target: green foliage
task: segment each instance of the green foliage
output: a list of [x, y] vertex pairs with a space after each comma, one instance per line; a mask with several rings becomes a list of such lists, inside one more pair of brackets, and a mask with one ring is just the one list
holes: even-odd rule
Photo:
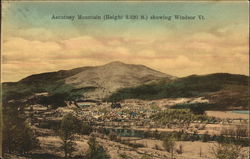
[[156, 128], [155, 132], [154, 130], [152, 136], [157, 139], [158, 136], [159, 138], [159, 132]]
[[136, 149], [136, 148], [140, 148], [145, 147], [143, 144], [139, 143], [125, 142], [122, 143], [124, 144]]
[[127, 114], [131, 114], [133, 111], [127, 108], [126, 108], [122, 110], [122, 113]]
[[46, 97], [42, 97], [38, 102], [42, 104], [49, 105], [51, 105], [55, 107], [61, 106], [65, 106], [65, 101], [74, 101], [82, 98], [83, 97], [83, 93], [94, 89], [96, 88], [87, 88], [77, 89], [73, 86], [69, 84], [65, 84], [65, 81], [61, 80], [57, 81], [49, 81], [29, 82], [31, 83], [23, 82], [13, 83], [9, 84], [9, 83], [3, 85], [3, 102], [5, 102], [5, 104], [8, 100], [17, 99], [22, 99], [29, 96], [33, 95], [35, 93], [44, 92], [48, 92], [50, 96]]
[[71, 135], [77, 132], [78, 128], [78, 122], [79, 122], [77, 118], [70, 113], [68, 113], [68, 114], [64, 116], [62, 120], [60, 125], [60, 129], [62, 133], [63, 136]]
[[88, 141], [89, 148], [86, 156], [87, 159], [110, 159], [109, 155], [106, 152], [102, 146], [97, 143], [99, 142], [97, 142], [95, 137], [92, 135], [91, 135]]
[[201, 140], [204, 142], [208, 142], [210, 137], [207, 131], [202, 135]]
[[44, 128], [49, 129], [58, 130], [60, 127], [60, 121], [56, 120], [44, 120], [40, 122], [38, 127], [40, 128]]
[[153, 103], [150, 107], [152, 110], [157, 111], [161, 110], [160, 107], [154, 104]]
[[157, 83], [147, 84], [149, 85], [143, 85], [132, 88], [127, 88], [121, 89], [115, 93], [110, 96], [107, 100], [110, 101], [119, 101], [125, 99], [142, 99], [149, 100], [167, 98], [188, 97], [192, 97], [209, 92], [213, 92], [218, 91], [222, 89], [229, 84], [244, 85], [248, 85], [248, 76], [236, 75], [226, 74], [220, 73], [222, 74], [214, 74], [203, 76], [198, 76], [194, 75], [178, 79], [171, 82], [167, 82], [161, 81]]
[[105, 115], [109, 112], [107, 108], [101, 108], [99, 109], [98, 110], [98, 111], [105, 114]]
[[57, 82], [53, 85], [47, 85], [44, 90], [46, 92], [50, 92], [48, 93], [52, 96], [58, 94], [66, 95], [65, 96], [64, 100], [70, 101], [74, 101], [79, 99], [83, 97], [83, 93], [87, 91], [86, 90], [88, 91], [88, 89], [84, 90], [86, 89], [77, 89], [73, 86], [69, 84], [65, 84], [65, 82], [63, 81], [59, 81]]
[[229, 136], [230, 137], [236, 137], [234, 138], [239, 139], [243, 138], [248, 137], [248, 125], [246, 124], [242, 124], [240, 125], [232, 126], [227, 128], [223, 127], [225, 128], [222, 128], [220, 133], [223, 135]]
[[[61, 93], [70, 92], [74, 87], [65, 83], [64, 79], [68, 77], [72, 76], [82, 71], [85, 68], [75, 68], [77, 69], [67, 70], [63, 70], [55, 72], [51, 72], [39, 74], [32, 75], [23, 79], [18, 82], [13, 82], [3, 83], [3, 100], [14, 99], [11, 97], [17, 97], [18, 99], [31, 95], [35, 93], [44, 92], [48, 92], [51, 94], [57, 93]], [[23, 96], [21, 98], [20, 94], [21, 95]]]
[[73, 143], [74, 137], [74, 133], [76, 133], [78, 129], [78, 120], [73, 115], [69, 113], [70, 114], [65, 115], [62, 120], [61, 123], [59, 132], [59, 136], [63, 142], [62, 146], [61, 147], [64, 151], [65, 158], [66, 158], [71, 155], [71, 154], [74, 150], [74, 141]]
[[5, 106], [7, 103], [7, 101], [11, 100], [15, 99], [14, 100], [23, 98], [31, 94], [30, 92], [18, 92], [17, 90], [15, 91], [9, 90], [7, 91], [6, 89], [2, 89], [3, 93], [2, 91], [2, 101]]
[[108, 135], [109, 139], [112, 141], [116, 141], [117, 139], [117, 134], [114, 132], [110, 132]]
[[199, 121], [206, 122], [208, 123], [217, 120], [213, 117], [211, 117], [204, 115], [198, 115], [194, 114], [188, 109], [169, 109], [162, 111], [152, 115], [151, 118], [154, 121], [161, 125], [171, 124], [175, 124], [181, 126], [189, 126], [190, 123], [194, 121]]
[[211, 109], [214, 105], [209, 103], [186, 103], [182, 104], [177, 104], [173, 106], [172, 106], [169, 108], [176, 109], [190, 109], [190, 110], [193, 114], [200, 115], [205, 114], [205, 110], [207, 110]]
[[202, 115], [206, 113], [205, 112], [206, 108], [205, 107], [197, 106], [199, 105], [195, 105], [190, 107], [190, 111], [194, 114], [198, 115]]
[[213, 156], [217, 159], [239, 159], [243, 158], [243, 153], [242, 155], [243, 150], [241, 146], [232, 144], [230, 143], [222, 143], [224, 144], [213, 145], [215, 146], [211, 148], [211, 152]]
[[[39, 104], [46, 105], [50, 105], [53, 107], [51, 108], [56, 108], [66, 106], [65, 100], [66, 101], [75, 101], [80, 99], [84, 96], [82, 94], [84, 93], [85, 89], [74, 89], [74, 87], [73, 86], [61, 83], [59, 83], [55, 86], [51, 87], [45, 90], [49, 92], [49, 96], [45, 96], [41, 97], [38, 101]], [[89, 90], [88, 88], [87, 90]]]
[[67, 140], [69, 141], [64, 140], [62, 146], [59, 148], [63, 149], [64, 153], [64, 157], [67, 159], [67, 157], [70, 157], [73, 151], [75, 151], [74, 145], [75, 147], [76, 144], [71, 140]]
[[26, 122], [25, 123], [25, 118], [23, 118], [19, 113], [21, 112], [18, 112], [17, 107], [12, 106], [9, 107], [5, 107], [3, 111], [3, 151], [6, 152], [11, 153], [26, 154], [30, 152], [30, 151], [38, 146], [38, 143], [35, 136], [33, 132]]
[[171, 136], [168, 136], [164, 138], [163, 141], [163, 145], [164, 149], [168, 152], [173, 152], [174, 149], [176, 144], [176, 139], [175, 138]]
[[60, 126], [59, 132], [59, 136], [63, 142], [61, 148], [64, 152], [64, 156], [65, 158], [70, 157], [71, 153], [75, 150], [74, 145], [75, 147], [74, 138], [74, 134], [79, 133], [83, 134], [88, 135], [92, 132], [92, 127], [87, 123], [82, 123], [74, 116], [70, 113], [66, 115], [65, 115], [62, 120]]
[[89, 123], [83, 123], [81, 124], [80, 125], [80, 133], [86, 135], [90, 135], [93, 130]]
[[56, 93], [58, 94], [54, 94], [49, 96], [45, 96], [41, 97], [38, 101], [39, 104], [47, 106], [51, 105], [53, 107], [51, 108], [56, 108], [66, 106], [65, 100], [66, 102], [67, 94], [65, 93]]

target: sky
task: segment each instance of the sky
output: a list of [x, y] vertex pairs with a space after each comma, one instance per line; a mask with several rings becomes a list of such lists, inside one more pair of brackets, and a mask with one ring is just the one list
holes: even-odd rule
[[[194, 74], [205, 74], [223, 72], [249, 75], [249, 46], [248, 42], [249, 34], [249, 8], [248, 2], [244, 1], [238, 2], [216, 2], [3, 2], [2, 11], [2, 72], [1, 77], [3, 82], [18, 81], [23, 78], [32, 74], [69, 69], [85, 66], [93, 66], [102, 65], [114, 61], [119, 61], [131, 64], [142, 64], [162, 72], [179, 77], [182, 77]], [[53, 14], [55, 16], [75, 16], [79, 15], [88, 16], [120, 15], [124, 18], [120, 20], [104, 20], [52, 19]], [[149, 20], [137, 20], [125, 19], [126, 15], [148, 16]], [[195, 16], [195, 20], [179, 20], [175, 19], [175, 15], [190, 16]], [[154, 15], [157, 16], [172, 16], [171, 20], [153, 20], [149, 18]], [[200, 20], [197, 15], [201, 15], [206, 19]]]

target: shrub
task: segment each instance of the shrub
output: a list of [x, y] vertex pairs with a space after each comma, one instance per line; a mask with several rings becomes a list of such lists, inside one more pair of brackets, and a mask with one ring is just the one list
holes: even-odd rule
[[207, 131], [201, 136], [201, 140], [204, 142], [205, 142], [209, 141], [210, 137], [210, 134], [209, 136], [208, 131]]
[[179, 147], [180, 148], [175, 151], [179, 154], [182, 154], [183, 152], [183, 145], [181, 143], [179, 146]]
[[139, 148], [144, 147], [144, 145], [140, 143], [130, 143], [130, 142], [126, 144], [129, 146], [135, 148]]
[[239, 159], [243, 157], [242, 154], [243, 156], [242, 152], [243, 152], [242, 146], [238, 145], [236, 145], [229, 143], [225, 143], [221, 144], [215, 145], [211, 148], [211, 152], [213, 156], [217, 159]]
[[238, 125], [234, 127], [224, 128], [222, 129], [220, 133], [222, 134], [220, 135], [225, 135], [231, 137], [235, 137], [233, 138], [239, 139], [243, 137], [247, 137], [248, 135], [248, 129], [246, 124], [244, 125]]
[[171, 137], [165, 137], [163, 141], [163, 146], [166, 151], [171, 153], [171, 158], [173, 159], [175, 145], [176, 143], [175, 144], [176, 139], [175, 138], [170, 136]]
[[197, 105], [194, 105], [190, 106], [190, 111], [194, 114], [198, 115], [202, 115], [205, 114], [205, 107], [203, 106]]
[[175, 146], [175, 138], [171, 137], [165, 137], [163, 140], [163, 145], [164, 149], [168, 152], [172, 152]]
[[117, 134], [114, 132], [110, 132], [108, 136], [111, 141], [116, 141], [117, 139]]
[[93, 130], [89, 123], [83, 123], [81, 124], [80, 133], [81, 133], [85, 135], [90, 135]]
[[107, 108], [100, 108], [98, 111], [105, 114], [105, 115], [109, 112]]
[[149, 107], [153, 110], [156, 111], [160, 111], [161, 109], [158, 105], [154, 104], [153, 104]]
[[88, 151], [86, 155], [86, 159], [110, 159], [109, 155], [106, 152], [102, 146], [98, 144], [94, 135], [92, 134], [89, 139], [88, 142], [89, 147]]

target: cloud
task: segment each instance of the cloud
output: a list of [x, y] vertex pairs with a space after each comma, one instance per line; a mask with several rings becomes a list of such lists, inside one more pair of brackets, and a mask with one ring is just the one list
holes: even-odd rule
[[[198, 32], [188, 36], [184, 35], [176, 37], [149, 37], [143, 36], [139, 37], [115, 35], [111, 36], [96, 36], [84, 35], [76, 37], [72, 37], [67, 39], [53, 39], [51, 34], [45, 29], [35, 29], [30, 33], [31, 37], [22, 36], [9, 36], [4, 39], [3, 44], [3, 81], [15, 81], [31, 74], [64, 69], [70, 69], [75, 67], [101, 65], [112, 61], [119, 60], [127, 63], [142, 64], [153, 68], [160, 71], [178, 76], [184, 76], [192, 74], [200, 74], [216, 72], [230, 72], [235, 73], [248, 74], [248, 44], [247, 35], [239, 35], [233, 32], [229, 35], [223, 36], [218, 36], [212, 33], [206, 32]], [[38, 36], [44, 35], [48, 38], [37, 40], [33, 40]]]
[[38, 60], [49, 59], [54, 53], [58, 53], [61, 49], [61, 48], [57, 43], [53, 42], [48, 42], [34, 41], [26, 40], [22, 38], [16, 37], [12, 37], [14, 38], [10, 38], [3, 43], [3, 52], [2, 57], [3, 55], [4, 61], [2, 62], [13, 61], [24, 61], [22, 62], [33, 60]]
[[98, 50], [104, 47], [103, 43], [100, 41], [92, 37], [88, 36], [84, 36], [80, 37], [67, 40], [62, 41], [62, 43], [65, 47], [65, 49], [70, 50], [80, 50], [85, 51], [83, 50], [91, 51], [91, 50], [93, 51]]
[[39, 41], [44, 41], [53, 40], [55, 35], [53, 34], [56, 34], [52, 32], [47, 29], [43, 28], [26, 28], [28, 29], [23, 29], [18, 32], [14, 33], [17, 35], [24, 38], [24, 39], [33, 40], [38, 40], [39, 38]]

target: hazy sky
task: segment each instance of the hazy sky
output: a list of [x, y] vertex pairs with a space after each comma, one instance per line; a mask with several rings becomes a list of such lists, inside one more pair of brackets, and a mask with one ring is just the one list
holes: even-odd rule
[[[2, 53], [2, 81], [17, 81], [31, 74], [85, 66], [92, 66], [105, 64], [112, 61], [120, 61], [133, 64], [143, 64], [157, 70], [173, 75], [181, 77], [193, 74], [203, 74], [219, 72], [227, 72], [248, 75], [248, 66], [249, 62], [248, 53], [248, 25], [249, 13], [248, 2], [241, 2], [127, 2], [35, 2], [4, 2], [3, 6]], [[76, 16], [79, 14], [93, 16], [98, 15], [102, 16], [107, 14], [112, 15], [146, 15], [148, 16], [157, 15], [173, 16], [171, 20], [105, 20], [52, 20], [51, 16]], [[173, 15], [183, 15], [196, 16], [196, 20], [175, 20]], [[198, 15], [203, 15], [206, 20], [198, 20]]]

